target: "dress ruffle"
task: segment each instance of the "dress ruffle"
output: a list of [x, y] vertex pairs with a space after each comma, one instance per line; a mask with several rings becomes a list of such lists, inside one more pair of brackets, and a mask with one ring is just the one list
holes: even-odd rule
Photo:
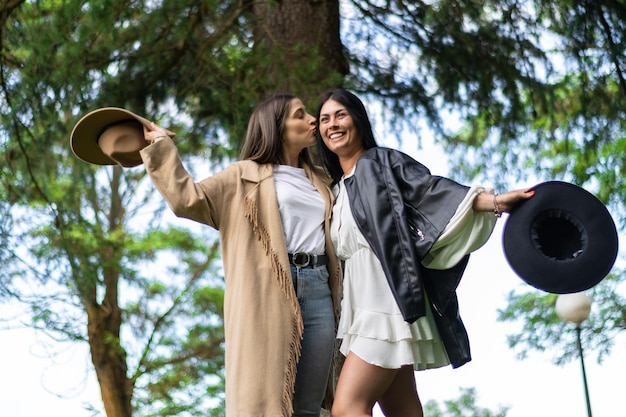
[[429, 318], [423, 317], [410, 325], [404, 321], [401, 315], [387, 315], [366, 310], [358, 309], [343, 316], [348, 318], [341, 324], [339, 337], [343, 339], [340, 349], [345, 356], [350, 351], [369, 363], [386, 368], [399, 368], [405, 365], [413, 365], [415, 370], [434, 368], [448, 365], [449, 361], [433, 322], [429, 324]]

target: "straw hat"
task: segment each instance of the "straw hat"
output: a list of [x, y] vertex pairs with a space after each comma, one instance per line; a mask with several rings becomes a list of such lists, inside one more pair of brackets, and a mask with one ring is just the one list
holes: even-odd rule
[[[113, 107], [108, 107], [95, 110], [82, 117], [73, 128], [70, 138], [70, 143], [73, 153], [79, 158], [87, 162], [99, 165], [113, 165], [118, 164], [124, 167], [133, 167], [143, 163], [138, 152], [149, 144], [144, 137], [143, 126], [149, 126], [150, 121], [126, 109]], [[169, 136], [175, 136], [172, 132], [167, 131]]]
[[580, 187], [569, 183], [557, 181], [550, 181], [534, 186], [535, 194], [531, 199], [521, 201], [512, 210], [505, 226], [503, 237], [503, 246], [505, 255], [511, 267], [522, 280], [534, 287], [547, 292], [559, 294], [579, 292], [591, 288], [602, 280], [610, 271], [615, 261], [618, 250], [618, 237], [614, 222], [605, 205], [592, 194]]

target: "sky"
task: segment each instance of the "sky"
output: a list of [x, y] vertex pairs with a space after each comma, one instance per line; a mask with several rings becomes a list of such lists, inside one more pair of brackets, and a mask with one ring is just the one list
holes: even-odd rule
[[[506, 213], [498, 222], [489, 242], [473, 254], [458, 290], [461, 315], [468, 330], [473, 360], [458, 369], [444, 368], [416, 373], [418, 391], [423, 402], [453, 400], [461, 395], [461, 388], [476, 388], [478, 406], [495, 411], [502, 406], [509, 406], [507, 417], [587, 417], [580, 361], [575, 361], [561, 367], [551, 364], [551, 358], [560, 352], [532, 353], [526, 360], [518, 360], [514, 352], [506, 345], [506, 334], [514, 330], [512, 324], [497, 322], [497, 308], [506, 308], [506, 295], [512, 290], [530, 289], [509, 267], [502, 250], [502, 233], [507, 217]], [[30, 417], [44, 415], [71, 417], [85, 417], [94, 415], [83, 406], [90, 404], [103, 413], [97, 381], [90, 362], [87, 346], [61, 345], [53, 362], [41, 342], [50, 342], [28, 329], [0, 331], [2, 350], [0, 357], [0, 403], [4, 417]], [[617, 339], [612, 354], [601, 364], [596, 364], [594, 352], [586, 351], [585, 363], [593, 417], [614, 417], [626, 414], [622, 409], [623, 376], [626, 372], [626, 334]], [[408, 153], [425, 163], [434, 174], [446, 175], [449, 171], [445, 156], [438, 148], [424, 141], [424, 149]], [[416, 144], [408, 141], [403, 146], [415, 150]], [[520, 188], [535, 184], [518, 184]], [[377, 409], [374, 416], [383, 416]], [[600, 307], [592, 303], [592, 309]], [[624, 249], [619, 255], [623, 259]]]

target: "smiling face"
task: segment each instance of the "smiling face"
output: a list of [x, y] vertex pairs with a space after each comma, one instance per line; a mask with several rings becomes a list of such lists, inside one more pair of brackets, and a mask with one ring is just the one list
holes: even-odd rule
[[329, 150], [338, 155], [340, 159], [347, 159], [362, 152], [364, 148], [363, 145], [362, 136], [356, 127], [352, 117], [344, 105], [332, 99], [330, 99], [323, 104], [320, 110], [319, 124], [320, 136]]

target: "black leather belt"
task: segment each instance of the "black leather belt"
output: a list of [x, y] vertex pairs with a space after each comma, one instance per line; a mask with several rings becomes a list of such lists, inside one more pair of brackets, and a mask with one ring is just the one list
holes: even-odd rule
[[316, 255], [300, 252], [293, 254], [288, 254], [289, 259], [289, 263], [297, 267], [306, 268], [314, 268], [322, 265], [326, 265], [328, 261], [327, 255]]

